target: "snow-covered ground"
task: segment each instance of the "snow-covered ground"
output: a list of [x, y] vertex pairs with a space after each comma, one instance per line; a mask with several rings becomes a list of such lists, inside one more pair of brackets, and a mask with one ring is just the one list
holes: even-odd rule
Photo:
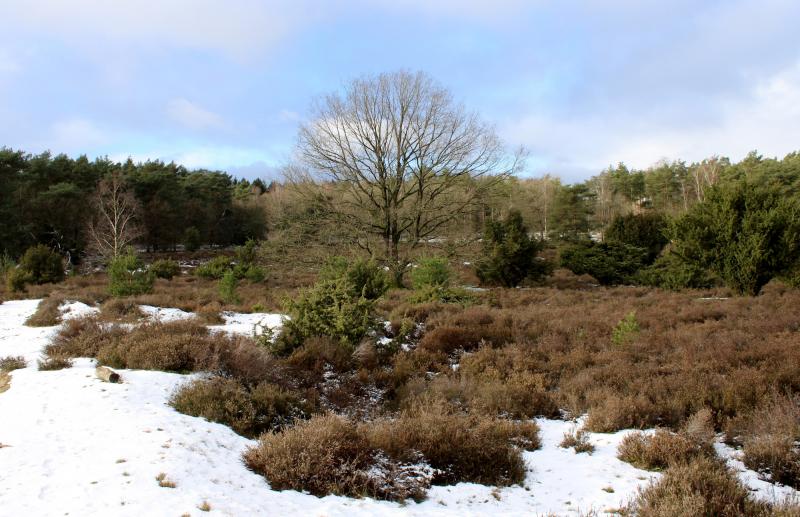
[[[37, 301], [10, 301], [0, 304], [0, 356], [24, 355], [29, 367], [12, 372], [11, 388], [0, 396], [0, 515], [168, 515], [323, 515], [338, 516], [375, 515], [528, 515], [552, 512], [561, 515], [594, 509], [601, 512], [622, 506], [641, 485], [658, 476], [616, 460], [616, 446], [627, 432], [589, 435], [597, 450], [589, 456], [557, 447], [564, 433], [574, 426], [569, 422], [540, 420], [543, 449], [524, 454], [529, 470], [525, 485], [500, 489], [467, 483], [446, 487], [432, 487], [425, 502], [404, 504], [331, 496], [320, 498], [294, 491], [273, 492], [263, 478], [247, 470], [239, 459], [242, 452], [252, 441], [236, 435], [227, 427], [177, 413], [166, 404], [169, 395], [191, 376], [149, 371], [122, 370], [123, 384], [106, 384], [95, 378], [93, 361], [79, 358], [72, 368], [56, 371], [36, 371], [36, 360], [57, 328], [28, 328], [22, 323], [36, 309]], [[226, 324], [215, 328], [250, 334], [253, 324], [279, 325], [280, 316], [225, 314]], [[770, 492], [771, 484], [758, 480], [753, 472], [745, 471], [741, 477], [763, 497], [783, 496], [788, 491]], [[174, 309], [144, 308], [148, 314], [165, 319], [185, 317]], [[91, 307], [70, 303], [69, 317], [92, 311]], [[156, 477], [163, 473], [176, 487], [160, 487]], [[207, 502], [211, 509], [208, 514], [198, 507]], [[732, 452], [719, 448], [728, 457]]]

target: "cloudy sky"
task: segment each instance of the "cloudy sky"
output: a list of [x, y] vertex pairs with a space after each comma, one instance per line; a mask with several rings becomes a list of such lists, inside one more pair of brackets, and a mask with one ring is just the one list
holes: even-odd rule
[[509, 146], [525, 145], [531, 154], [526, 174], [556, 173], [569, 181], [585, 179], [616, 161], [643, 168], [663, 158], [695, 160], [717, 153], [738, 160], [753, 148], [770, 157], [800, 149], [800, 40], [797, 36], [800, 4], [797, 0], [560, 0], [225, 0], [1, 0], [0, 13], [0, 146], [116, 158], [174, 160], [187, 166], [221, 169], [252, 178], [271, 174], [291, 157], [298, 121], [303, 120], [314, 97], [333, 91], [353, 77], [400, 69], [424, 70], [450, 89], [457, 99], [495, 125]]

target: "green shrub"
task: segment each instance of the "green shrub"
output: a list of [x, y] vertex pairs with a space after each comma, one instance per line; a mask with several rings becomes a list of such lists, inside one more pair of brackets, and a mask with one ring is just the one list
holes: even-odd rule
[[201, 244], [202, 239], [200, 232], [197, 228], [192, 226], [186, 229], [183, 236], [183, 243], [185, 251], [193, 252], [198, 250]]
[[158, 278], [170, 280], [175, 276], [180, 274], [180, 266], [176, 261], [164, 259], [156, 260], [149, 266], [149, 270]]
[[11, 292], [20, 292], [24, 291], [27, 284], [32, 282], [30, 274], [26, 271], [18, 267], [10, 269], [6, 273], [6, 287]]
[[253, 239], [248, 239], [245, 244], [236, 248], [235, 260], [239, 264], [248, 266], [256, 263], [258, 256], [258, 242]]
[[452, 272], [448, 262], [445, 258], [437, 257], [425, 257], [418, 260], [416, 266], [411, 269], [410, 276], [412, 287], [418, 290], [430, 287], [448, 287], [450, 284]]
[[301, 291], [296, 300], [287, 300], [286, 309], [291, 317], [285, 322], [284, 327], [276, 342], [276, 352], [288, 353], [302, 344], [305, 339], [314, 336], [328, 336], [336, 340], [341, 344], [350, 348], [354, 347], [374, 325], [373, 310], [373, 302], [361, 296], [357, 297], [353, 296], [353, 286], [344, 279], [321, 281], [311, 288]]
[[587, 241], [574, 244], [561, 251], [560, 256], [560, 265], [578, 275], [589, 274], [603, 285], [614, 285], [632, 281], [633, 275], [643, 267], [647, 258], [647, 251], [641, 248], [617, 242], [607, 242], [599, 243]]
[[639, 325], [636, 319], [636, 315], [635, 311], [631, 311], [619, 322], [612, 332], [612, 343], [618, 346], [625, 344], [636, 337], [640, 331]]
[[668, 221], [663, 214], [655, 212], [648, 212], [640, 214], [617, 215], [606, 230], [604, 237], [605, 242], [619, 242], [647, 250], [647, 264], [652, 263], [658, 256], [669, 241], [666, 235]]
[[351, 263], [345, 257], [335, 256], [329, 259], [320, 271], [320, 280], [327, 281], [343, 281], [350, 285], [351, 293], [353, 297], [363, 297], [369, 300], [375, 300], [381, 297], [389, 287], [389, 281], [385, 271], [373, 260], [359, 259]]
[[152, 289], [154, 281], [154, 274], [150, 271], [146, 270], [141, 260], [135, 254], [125, 254], [112, 259], [108, 267], [109, 283], [109, 290], [112, 295], [117, 297], [130, 296], [134, 296], [149, 293]]
[[483, 257], [476, 267], [477, 276], [483, 284], [498, 285], [509, 287], [515, 286], [527, 278], [537, 280], [549, 274], [551, 267], [546, 261], [538, 259], [536, 255], [542, 250], [543, 246], [541, 242], [530, 237], [519, 212], [511, 211], [505, 221], [488, 221], [485, 232], [483, 246]]
[[5, 275], [7, 272], [16, 267], [16, 263], [10, 255], [3, 253], [0, 257], [0, 275]]
[[238, 264], [232, 268], [234, 277], [238, 280], [245, 279], [256, 284], [264, 281], [266, 277], [266, 271], [261, 267], [254, 264]]
[[231, 262], [229, 257], [220, 254], [204, 264], [200, 265], [196, 270], [196, 275], [203, 278], [219, 280], [224, 276], [227, 271], [231, 270]]
[[61, 282], [64, 278], [64, 266], [61, 256], [43, 244], [39, 244], [28, 248], [20, 260], [19, 268], [26, 272], [29, 276], [31, 283], [40, 284]]
[[643, 285], [647, 285], [664, 289], [675, 290], [694, 288], [706, 288], [711, 287], [715, 284], [714, 277], [705, 269], [682, 259], [674, 253], [666, 253], [649, 266], [642, 269], [635, 275], [635, 283]]
[[800, 261], [800, 198], [784, 195], [778, 188], [741, 181], [734, 184], [712, 188], [703, 202], [696, 205], [672, 225], [671, 234], [676, 253], [689, 262], [701, 268], [707, 268], [720, 277], [731, 290], [743, 295], [757, 295], [763, 286], [774, 277], [789, 273]]
[[238, 282], [233, 270], [228, 270], [219, 281], [218, 287], [220, 298], [224, 303], [231, 304], [239, 303], [240, 299], [236, 291]]

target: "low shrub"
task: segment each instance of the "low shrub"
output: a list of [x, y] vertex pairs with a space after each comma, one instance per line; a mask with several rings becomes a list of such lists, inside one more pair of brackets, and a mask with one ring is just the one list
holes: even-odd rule
[[319, 277], [321, 281], [346, 282], [350, 287], [352, 297], [357, 298], [362, 297], [368, 300], [375, 300], [384, 295], [389, 286], [389, 280], [385, 271], [373, 260], [367, 260], [361, 259], [350, 262], [344, 257], [336, 256], [330, 258], [323, 267]]
[[595, 450], [595, 446], [590, 442], [588, 434], [583, 428], [579, 429], [573, 429], [572, 431], [564, 433], [563, 438], [559, 445], [561, 448], [573, 448], [576, 453], [587, 453], [591, 454]]
[[170, 280], [175, 276], [180, 274], [180, 266], [175, 260], [159, 259], [150, 264], [149, 269], [157, 278]]
[[240, 302], [240, 299], [236, 291], [238, 282], [233, 270], [227, 270], [219, 281], [218, 288], [220, 298], [223, 303], [230, 304], [235, 304]]
[[32, 282], [32, 277], [28, 272], [19, 267], [8, 269], [5, 275], [6, 279], [6, 287], [9, 292], [21, 292], [25, 291], [25, 286]]
[[743, 460], [746, 466], [763, 474], [771, 480], [800, 489], [800, 398], [782, 395], [775, 396], [766, 404], [752, 413], [748, 418], [743, 438]]
[[647, 258], [647, 251], [641, 248], [618, 242], [605, 242], [599, 243], [587, 241], [571, 245], [560, 252], [560, 265], [578, 275], [588, 274], [595, 278], [601, 285], [613, 285], [631, 282], [634, 274], [645, 265]]
[[38, 244], [27, 249], [21, 258], [19, 264], [19, 268], [26, 272], [29, 276], [29, 281], [36, 284], [55, 283], [62, 281], [65, 276], [63, 260], [61, 256], [43, 244]]
[[426, 288], [435, 287], [447, 288], [450, 284], [452, 276], [452, 271], [446, 258], [438, 257], [424, 257], [417, 260], [416, 266], [412, 268], [409, 275], [413, 289], [421, 290]]
[[401, 462], [417, 462], [419, 453], [436, 472], [432, 480], [434, 484], [451, 484], [461, 482], [472, 482], [490, 485], [507, 486], [524, 481], [526, 471], [520, 450], [534, 450], [540, 447], [537, 425], [532, 421], [521, 422], [456, 412], [448, 405], [420, 405], [404, 411], [395, 419], [377, 420], [369, 426], [368, 431], [371, 443], [390, 457]]
[[287, 354], [302, 344], [306, 339], [316, 336], [327, 336], [336, 340], [342, 345], [352, 350], [355, 346], [375, 324], [373, 313], [373, 302], [363, 297], [353, 297], [352, 284], [342, 279], [321, 281], [311, 288], [301, 291], [296, 300], [287, 300], [286, 309], [291, 317], [285, 323], [282, 331], [275, 343], [274, 350], [279, 353]]
[[748, 491], [721, 460], [703, 457], [687, 463], [677, 464], [667, 469], [661, 478], [640, 491], [628, 510], [634, 515], [645, 517], [682, 517], [707, 516], [732, 517], [768, 515], [765, 506], [750, 500], [748, 496]]
[[136, 321], [144, 317], [144, 314], [139, 307], [139, 305], [135, 300], [127, 298], [111, 298], [100, 305], [100, 318], [107, 321]]
[[61, 297], [52, 296], [42, 300], [37, 307], [36, 311], [25, 321], [25, 326], [36, 327], [45, 327], [58, 325], [61, 321], [61, 316], [60, 306], [64, 301]]
[[169, 404], [179, 412], [229, 426], [236, 432], [247, 437], [255, 437], [264, 432], [278, 430], [307, 415], [307, 409], [298, 397], [273, 384], [263, 382], [251, 388], [234, 379], [219, 377], [214, 377], [207, 379], [198, 379], [182, 385], [170, 398]]
[[666, 235], [668, 228], [668, 220], [664, 215], [658, 212], [647, 212], [638, 214], [617, 215], [612, 221], [604, 235], [604, 240], [610, 242], [618, 242], [647, 250], [647, 263], [652, 263], [670, 241]]
[[200, 247], [202, 243], [202, 237], [199, 230], [193, 226], [186, 229], [183, 235], [183, 239], [182, 240], [185, 250], [191, 252], [197, 251]]
[[683, 463], [696, 457], [708, 455], [708, 448], [700, 446], [681, 434], [659, 429], [653, 434], [648, 434], [641, 432], [633, 432], [625, 436], [618, 448], [618, 458], [639, 468], [647, 470], [662, 470], [674, 464]]
[[422, 499], [429, 484], [428, 470], [424, 465], [396, 463], [383, 457], [369, 442], [363, 430], [355, 423], [335, 415], [318, 416], [275, 434], [266, 433], [261, 436], [257, 445], [248, 449], [244, 455], [244, 461], [250, 469], [264, 476], [269, 482], [272, 489], [305, 491], [318, 496], [333, 494], [354, 497], [371, 497], [391, 500]]
[[222, 278], [227, 271], [231, 270], [231, 262], [230, 257], [220, 255], [215, 257], [211, 260], [203, 264], [196, 268], [195, 274], [203, 278], [218, 280]]
[[61, 357], [47, 357], [38, 361], [38, 370], [43, 371], [51, 371], [64, 369], [72, 367], [72, 361], [68, 359]]
[[21, 356], [8, 356], [6, 357], [0, 358], [0, 371], [8, 372], [11, 371], [24, 368], [27, 366], [27, 361]]
[[623, 345], [634, 339], [639, 334], [640, 330], [635, 311], [631, 311], [613, 328], [612, 335], [612, 344], [619, 346]]
[[109, 280], [109, 290], [112, 295], [118, 297], [142, 295], [151, 292], [154, 281], [154, 274], [146, 269], [141, 260], [135, 255], [131, 253], [112, 258], [108, 268]]

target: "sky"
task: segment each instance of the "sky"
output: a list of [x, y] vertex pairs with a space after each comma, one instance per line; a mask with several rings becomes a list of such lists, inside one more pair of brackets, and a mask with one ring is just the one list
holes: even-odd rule
[[456, 100], [492, 124], [510, 149], [523, 145], [529, 153], [525, 175], [555, 174], [570, 182], [581, 181], [620, 161], [641, 169], [665, 159], [695, 161], [717, 154], [739, 160], [752, 150], [778, 158], [800, 148], [800, 40], [797, 36], [800, 4], [797, 0], [558, 0], [225, 0], [1, 0], [0, 11], [0, 146], [39, 152], [174, 161], [190, 168], [220, 169], [242, 177], [275, 177], [292, 158], [298, 126], [309, 114], [313, 99], [337, 91], [351, 79], [396, 70], [424, 71], [451, 91]]

